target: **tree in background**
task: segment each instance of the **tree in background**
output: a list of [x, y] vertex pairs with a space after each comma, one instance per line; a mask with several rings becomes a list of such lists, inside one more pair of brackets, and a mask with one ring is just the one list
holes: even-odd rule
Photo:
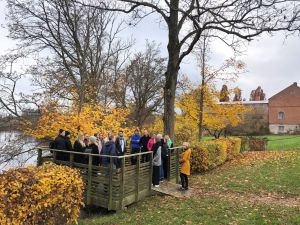
[[99, 9], [116, 12], [130, 13], [134, 21], [133, 23], [138, 22], [142, 19], [151, 14], [156, 13], [165, 24], [168, 32], [168, 42], [167, 46], [168, 54], [168, 59], [164, 89], [164, 133], [168, 133], [172, 138], [174, 134], [175, 110], [174, 112], [176, 90], [180, 66], [185, 57], [190, 54], [198, 41], [203, 34], [208, 31], [215, 31], [214, 35], [230, 46], [237, 38], [249, 41], [255, 37], [267, 32], [269, 33], [282, 30], [291, 32], [299, 30], [299, 21], [300, 3], [296, 0], [227, 0], [221, 1], [209, 0], [205, 1], [195, 0], [189, 0], [185, 1], [173, 0], [158, 1], [154, 0], [119, 0], [107, 1], [77, 0], [84, 6], [88, 6]]
[[116, 17], [115, 13], [94, 8], [78, 6], [74, 1], [64, 0], [57, 1], [47, 0], [8, 0], [9, 15], [8, 13], [10, 38], [19, 41], [19, 47], [27, 50], [33, 53], [40, 53], [50, 55], [46, 58], [39, 58], [37, 65], [32, 68], [30, 72], [34, 77], [35, 84], [42, 88], [44, 92], [43, 96], [52, 99], [54, 98], [66, 104], [66, 102], [77, 102], [79, 113], [85, 103], [91, 104], [100, 103], [106, 106], [110, 104], [113, 85], [118, 79], [124, 63], [128, 57], [128, 50], [133, 43], [124, 40], [119, 36], [123, 26], [123, 22]]
[[127, 72], [129, 80], [129, 89], [132, 96], [130, 99], [129, 107], [132, 112], [133, 118], [137, 127], [142, 127], [147, 119], [155, 113], [159, 111], [162, 107], [163, 93], [163, 87], [165, 79], [164, 75], [165, 67], [165, 58], [160, 57], [160, 46], [152, 42], [147, 42], [145, 52], [140, 52], [135, 55], [127, 68]]
[[[225, 128], [230, 125], [230, 126], [235, 127], [240, 123], [242, 114], [249, 110], [241, 104], [238, 103], [226, 104], [219, 103], [219, 94], [207, 85], [204, 94], [204, 98], [203, 125], [202, 129], [206, 130], [209, 134], [218, 139], [223, 132]], [[200, 106], [199, 97], [201, 90], [201, 86], [198, 86], [192, 89], [191, 89], [189, 93], [183, 94], [178, 100], [176, 105], [180, 110], [181, 112], [177, 114], [177, 123], [182, 124], [182, 127], [188, 128], [189, 131], [194, 140], [197, 139], [199, 130], [197, 129], [200, 121], [199, 122]]]

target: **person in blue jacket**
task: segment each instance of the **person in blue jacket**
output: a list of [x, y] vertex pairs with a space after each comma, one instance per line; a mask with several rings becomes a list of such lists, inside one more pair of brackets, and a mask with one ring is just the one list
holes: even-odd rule
[[[141, 137], [138, 130], [136, 128], [135, 133], [131, 138], [131, 154], [135, 154], [140, 152], [140, 141]], [[132, 165], [136, 165], [137, 161], [137, 157], [135, 156], [134, 155], [131, 159], [131, 163]]]

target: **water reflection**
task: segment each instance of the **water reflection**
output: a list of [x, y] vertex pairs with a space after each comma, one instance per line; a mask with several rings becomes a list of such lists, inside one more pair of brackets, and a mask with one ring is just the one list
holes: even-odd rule
[[36, 165], [36, 152], [32, 150], [38, 143], [34, 138], [29, 137], [25, 137], [21, 132], [11, 131], [1, 131], [0, 134], [0, 171], [9, 169], [10, 168], [20, 167], [28, 165]]

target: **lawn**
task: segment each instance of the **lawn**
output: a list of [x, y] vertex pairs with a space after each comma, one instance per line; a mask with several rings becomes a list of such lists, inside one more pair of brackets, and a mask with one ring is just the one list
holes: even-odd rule
[[116, 213], [111, 213], [100, 216], [94, 215], [86, 219], [79, 220], [79, 224], [172, 224], [300, 224], [300, 152], [284, 151], [268, 152], [258, 152], [248, 153], [228, 163], [217, 169], [204, 174], [198, 174], [191, 176], [192, 196], [189, 198], [181, 198], [181, 199], [165, 196], [153, 196], [148, 198], [144, 201], [130, 206], [127, 210]]
[[266, 137], [268, 140], [268, 144], [267, 149], [270, 150], [294, 150], [299, 149], [300, 151], [300, 135], [286, 135], [282, 136], [274, 135], [271, 135], [267, 136], [263, 136]]

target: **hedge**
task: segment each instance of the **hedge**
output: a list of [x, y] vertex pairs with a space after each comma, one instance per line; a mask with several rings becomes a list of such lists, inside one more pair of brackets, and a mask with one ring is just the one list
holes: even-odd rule
[[14, 169], [11, 169], [0, 174], [0, 224], [14, 224], [63, 224], [76, 222], [80, 212], [80, 207], [83, 206], [82, 200], [83, 190], [83, 182], [79, 172], [71, 168], [50, 164], [44, 164], [43, 166], [37, 167], [30, 167]]
[[205, 141], [193, 145], [193, 149], [192, 153], [191, 162], [192, 171], [197, 172], [201, 172], [210, 170], [222, 164], [226, 161], [234, 158], [240, 154], [241, 146], [241, 138], [227, 138], [225, 139], [220, 139]]

